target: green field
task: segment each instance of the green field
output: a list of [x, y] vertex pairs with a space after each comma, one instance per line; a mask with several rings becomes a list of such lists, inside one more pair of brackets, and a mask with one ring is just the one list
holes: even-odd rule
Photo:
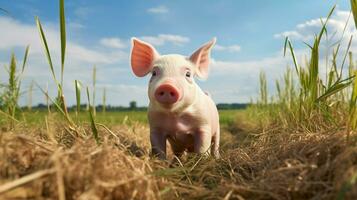
[[[140, 122], [138, 123], [146, 124], [148, 123], [147, 116], [147, 111], [120, 111], [116, 112], [97, 112], [96, 117], [96, 122], [105, 124], [110, 125], [114, 125], [118, 124]], [[17, 117], [20, 119], [31, 125], [37, 125], [44, 121], [45, 117], [48, 115], [48, 111], [24, 111]], [[245, 111], [243, 110], [219, 110], [220, 119], [220, 123], [224, 126], [233, 123], [237, 116], [238, 115]], [[77, 116], [74, 112], [70, 113], [71, 118], [83, 123], [88, 122], [89, 117], [88, 113], [82, 112]], [[4, 124], [8, 123], [5, 116], [4, 118], [0, 119], [0, 123]]]

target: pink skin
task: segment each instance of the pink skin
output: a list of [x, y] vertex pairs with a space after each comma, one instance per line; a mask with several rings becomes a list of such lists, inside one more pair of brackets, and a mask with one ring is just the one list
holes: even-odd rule
[[166, 141], [169, 141], [173, 151], [176, 156], [181, 156], [184, 151], [193, 152], [200, 154], [213, 154], [217, 159], [219, 156], [219, 141], [220, 137], [219, 116], [215, 104], [209, 95], [201, 90], [199, 86], [195, 83], [194, 76], [204, 79], [208, 76], [208, 68], [210, 57], [210, 51], [215, 42], [215, 39], [204, 45], [192, 54], [189, 58], [179, 55], [159, 55], [155, 49], [149, 44], [134, 38], [131, 56], [131, 63], [132, 69], [135, 75], [141, 77], [146, 75], [151, 72], [152, 74], [149, 85], [148, 94], [150, 101], [148, 109], [148, 115], [150, 127], [150, 137], [152, 148], [152, 154], [162, 159], [166, 159]]
[[180, 94], [178, 90], [174, 85], [170, 84], [162, 84], [156, 89], [155, 94], [155, 98], [159, 103], [164, 104], [170, 105], [176, 103], [179, 99], [181, 94]]

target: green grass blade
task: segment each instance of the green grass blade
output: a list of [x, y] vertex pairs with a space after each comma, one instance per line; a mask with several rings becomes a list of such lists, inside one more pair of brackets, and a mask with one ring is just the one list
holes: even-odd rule
[[349, 71], [348, 69], [349, 73], [348, 72], [349, 76], [353, 76], [354, 70], [355, 69], [354, 64], [353, 55], [351, 51], [349, 53]]
[[311, 53], [310, 63], [309, 70], [309, 83], [308, 81], [310, 95], [310, 99], [311, 99], [309, 103], [313, 103], [317, 98], [318, 94], [318, 89], [319, 71], [319, 42], [320, 42], [319, 38], [315, 38], [315, 40]]
[[320, 42], [321, 39], [324, 33], [324, 32], [328, 31], [326, 30], [326, 26], [335, 9], [336, 7], [336, 5], [334, 5], [332, 9], [330, 11], [327, 17], [326, 18], [325, 23], [324, 21], [323, 26], [319, 34], [318, 38], [318, 42]]
[[333, 82], [335, 79], [334, 80], [335, 76], [335, 71], [331, 70], [328, 74], [327, 86], [325, 87], [330, 88], [332, 86]]
[[[337, 70], [337, 66], [336, 61], [337, 55], [341, 46], [341, 42], [343, 41], [344, 37], [349, 21], [351, 14], [352, 13], [350, 13], [344, 26], [341, 37], [336, 43], [331, 46], [333, 46], [337, 45], [335, 52], [333, 53], [333, 57], [332, 61], [336, 74], [337, 77], [335, 78], [339, 79], [342, 77], [338, 76]], [[352, 39], [353, 38], [351, 38], [350, 43]], [[335, 35], [337, 32], [336, 30]], [[343, 62], [344, 64], [344, 61]], [[341, 70], [342, 72], [342, 69]]]
[[9, 79], [8, 83], [9, 85], [9, 89], [12, 94], [15, 94], [13, 93], [16, 89], [16, 69], [17, 67], [15, 54], [13, 53], [12, 52], [11, 59], [9, 69]]
[[326, 26], [335, 8], [335, 6], [334, 6], [329, 13], [325, 21], [321, 21], [322, 25], [322, 27], [319, 34], [315, 38], [314, 43], [311, 50], [311, 54], [308, 73], [309, 78], [308, 79], [307, 85], [309, 93], [309, 99], [308, 104], [313, 105], [314, 105], [314, 103], [318, 98], [320, 92], [319, 91], [320, 82], [319, 75], [319, 48], [322, 36], [323, 36], [325, 32], [327, 32]]
[[91, 125], [92, 132], [93, 136], [96, 141], [97, 144], [101, 144], [100, 143], [98, 135], [98, 132], [95, 121], [93, 113], [93, 110], [91, 105], [89, 91], [88, 86], [86, 89], [88, 102], [89, 108], [89, 114]]
[[7, 114], [9, 113], [3, 112], [0, 108], [0, 114], [5, 115], [3, 116], [7, 117], [16, 122], [20, 122], [18, 120], [11, 115]]
[[93, 110], [93, 115], [96, 116], [96, 107], [95, 103], [96, 89], [96, 66], [94, 66], [93, 69], [93, 78], [92, 76], [93, 80], [92, 79], [93, 83], [93, 94], [92, 98]]
[[325, 93], [323, 94], [316, 100], [317, 102], [320, 101], [324, 100], [330, 96], [335, 94], [351, 85], [353, 81], [352, 79], [355, 77], [350, 77], [343, 80], [338, 81], [331, 86], [331, 87], [327, 89]]
[[283, 54], [285, 58], [286, 55], [286, 51], [287, 47], [288, 37], [286, 37], [284, 43], [284, 48], [283, 52], [285, 52]]
[[311, 49], [313, 49], [313, 47], [307, 43], [305, 42], [303, 42], [305, 45]]
[[260, 73], [260, 103], [263, 105], [267, 105], [268, 103], [268, 98], [267, 85], [266, 76], [264, 72], [262, 70]]
[[53, 65], [50, 52], [48, 46], [46, 38], [40, 21], [38, 17], [36, 17], [36, 22], [37, 26], [40, 36], [42, 43], [44, 47], [45, 52], [49, 65], [53, 78], [57, 86], [59, 85], [58, 81], [57, 81]]
[[[17, 67], [15, 54], [13, 53], [12, 52], [11, 59], [9, 69], [9, 73], [8, 88], [6, 93], [7, 99], [5, 102], [7, 112], [10, 115], [14, 118], [15, 118], [16, 109], [18, 105], [18, 101], [19, 87], [17, 83], [16, 70]], [[11, 127], [13, 127], [13, 121], [11, 121]]]
[[60, 26], [61, 44], [61, 85], [63, 85], [63, 81], [64, 67], [65, 60], [66, 42], [66, 32], [65, 17], [64, 0], [60, 0], [60, 6], [59, 4], [60, 12]]
[[[352, 91], [352, 93], [350, 103], [350, 107], [356, 107], [357, 99], [357, 79], [355, 78], [353, 82]], [[357, 75], [357, 70], [354, 73], [356, 77]]]
[[332, 62], [333, 68], [336, 74], [336, 78], [338, 78], [338, 74], [336, 73], [338, 73], [337, 66], [337, 57], [340, 47], [340, 43], [339, 43], [336, 48], [333, 52], [332, 57]]
[[342, 62], [340, 70], [339, 79], [341, 79], [342, 75], [345, 62], [347, 57], [349, 53], [352, 42], [353, 37], [351, 34], [350, 38], [345, 54]]
[[300, 73], [299, 69], [299, 67], [295, 54], [294, 49], [292, 45], [292, 44], [288, 38], [286, 38], [286, 40], [284, 50], [284, 54], [285, 56], [286, 46], [287, 45], [288, 45], [293, 59], [293, 61], [295, 68], [295, 69], [296, 70], [298, 77]]
[[77, 80], [75, 80], [75, 84], [76, 98], [76, 108], [78, 114], [80, 112], [81, 96], [81, 83]]
[[24, 56], [22, 68], [21, 73], [23, 73], [26, 65], [29, 51], [30, 46], [28, 45], [26, 48]]
[[[352, 91], [349, 108], [349, 127], [353, 130], [355, 130], [357, 125], [357, 115], [356, 111], [357, 95], [357, 79], [354, 79], [352, 87]], [[355, 76], [357, 76], [357, 70], [354, 71]]]
[[47, 100], [50, 100], [58, 111], [62, 114], [65, 119], [72, 125], [74, 124], [73, 122], [62, 108], [58, 103], [57, 101], [53, 99], [49, 96], [48, 92], [47, 92], [43, 89], [36, 83], [37, 87], [41, 90], [43, 94], [45, 94]]

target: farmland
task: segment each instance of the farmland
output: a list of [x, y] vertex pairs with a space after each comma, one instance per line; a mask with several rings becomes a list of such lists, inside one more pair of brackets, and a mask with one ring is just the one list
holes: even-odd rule
[[[36, 23], [52, 79], [56, 86], [56, 96], [51, 96], [46, 89], [39, 87], [48, 104], [45, 110], [33, 110], [19, 106], [21, 83], [30, 47], [26, 48], [22, 63], [17, 61], [15, 56], [11, 56], [7, 70], [7, 80], [1, 83], [0, 101], [0, 199], [198, 199], [357, 199], [357, 193], [357, 106], [357, 66], [351, 46], [352, 37], [347, 37], [348, 45], [342, 45], [342, 38], [331, 46], [332, 51], [327, 56], [328, 63], [326, 72], [322, 73], [319, 54], [322, 40], [328, 37], [327, 24], [336, 7], [333, 7], [321, 23], [321, 29], [316, 33], [312, 44], [308, 44], [309, 52], [306, 62], [300, 62], [296, 57], [293, 41], [286, 37], [283, 55], [292, 59], [292, 66], [287, 67], [282, 79], [276, 80], [276, 93], [268, 92], [266, 74], [261, 71], [260, 78], [260, 87], [258, 99], [254, 99], [246, 109], [238, 110], [220, 110], [221, 138], [221, 158], [217, 159], [195, 154], [186, 154], [179, 159], [169, 152], [167, 160], [160, 160], [150, 155], [149, 127], [145, 111], [132, 110], [117, 112], [95, 110], [93, 104], [95, 90], [91, 90], [76, 79], [74, 87], [76, 102], [73, 110], [69, 110], [63, 90], [65, 71], [66, 48], [66, 28], [64, 1], [60, 0], [59, 19], [61, 51], [60, 67], [61, 73], [57, 74], [54, 68], [44, 29], [38, 17]], [[352, 19], [357, 16], [357, 3], [352, 0]], [[93, 70], [93, 87], [96, 82], [96, 70]], [[83, 101], [89, 106], [85, 109], [81, 108]], [[81, 94], [86, 96], [85, 100], [81, 99]]]
[[[10, 183], [15, 184], [10, 189], [6, 189], [7, 184], [1, 184], [0, 191], [3, 199], [58, 198], [61, 194], [68, 199], [109, 198], [125, 199], [129, 198], [160, 199], [217, 199], [225, 197], [234, 198], [284, 199], [292, 197], [301, 199], [316, 197], [329, 199], [340, 195], [352, 200], [356, 191], [352, 189], [355, 165], [355, 145], [346, 146], [344, 131], [308, 133], [288, 130], [276, 124], [263, 129], [257, 125], [249, 110], [239, 111], [221, 112], [222, 126], [221, 159], [205, 158], [193, 155], [187, 155], [178, 163], [172, 164], [173, 155], [169, 153], [168, 162], [149, 158], [150, 146], [148, 135], [149, 130], [145, 118], [145, 112], [107, 113], [105, 117], [97, 112], [97, 125], [101, 145], [97, 145], [90, 132], [90, 124], [85, 119], [87, 114], [79, 124], [88, 134], [76, 135], [67, 127], [62, 117], [55, 114], [39, 113], [25, 113], [26, 119], [11, 129], [2, 124], [1, 137], [1, 183]], [[27, 184], [20, 183], [21, 178], [29, 177]], [[45, 117], [46, 122], [38, 122]]]

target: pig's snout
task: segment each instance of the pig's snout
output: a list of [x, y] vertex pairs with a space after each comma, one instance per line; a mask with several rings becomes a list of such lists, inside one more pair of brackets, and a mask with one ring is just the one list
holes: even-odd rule
[[177, 102], [179, 100], [180, 96], [179, 90], [174, 86], [170, 84], [163, 84], [158, 87], [155, 92], [155, 97], [158, 102], [164, 104], [173, 104]]

